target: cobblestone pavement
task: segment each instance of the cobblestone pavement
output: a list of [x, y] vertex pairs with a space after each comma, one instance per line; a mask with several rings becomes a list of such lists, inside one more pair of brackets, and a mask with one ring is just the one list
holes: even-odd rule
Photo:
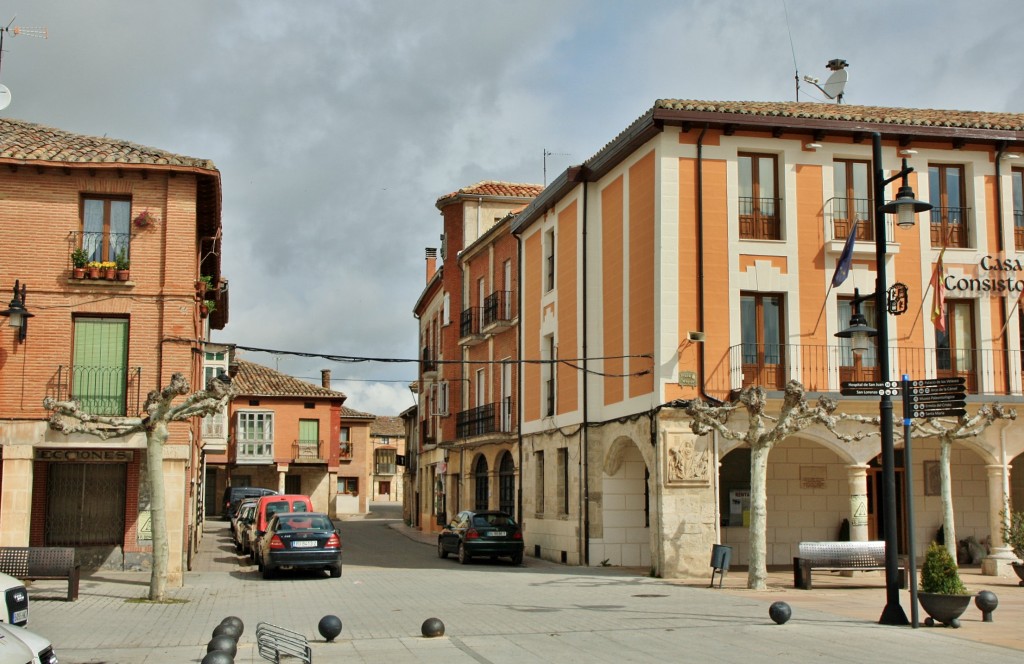
[[[461, 566], [453, 560], [437, 561], [432, 539], [393, 520], [371, 519], [342, 523], [350, 540], [379, 527], [379, 560], [346, 560], [343, 578], [300, 575], [265, 581], [233, 551], [224, 521], [209, 521], [199, 554], [182, 587], [168, 592], [175, 603], [155, 604], [128, 601], [146, 596], [148, 573], [103, 572], [84, 577], [78, 602], [61, 601], [67, 583], [41, 581], [32, 585], [30, 629], [51, 638], [62, 663], [158, 664], [202, 661], [213, 630], [225, 616], [236, 615], [246, 624], [234, 662], [262, 662], [255, 645], [256, 624], [265, 621], [303, 634], [310, 642], [314, 662], [476, 662], [641, 662], [692, 661], [753, 663], [805, 661], [930, 663], [951, 661], [1019, 662], [1024, 656], [1024, 591], [1014, 580], [964, 574], [971, 590], [991, 589], [1001, 601], [992, 623], [982, 623], [980, 612], [972, 605], [959, 629], [879, 626], [876, 622], [885, 602], [884, 582], [877, 575], [852, 578], [816, 573], [814, 591], [793, 590], [791, 575], [772, 573], [768, 592], [745, 591], [745, 573], [727, 574], [723, 589], [706, 587], [709, 579], [686, 581], [659, 580], [634, 571], [611, 568], [573, 568], [528, 557], [524, 566], [514, 567], [503, 561]], [[338, 615], [344, 624], [342, 635], [328, 644], [316, 631], [321, 616]], [[421, 550], [425, 568], [392, 564], [384, 550]], [[793, 620], [779, 627], [768, 618], [768, 606], [781, 599], [793, 607]], [[422, 621], [435, 616], [444, 620], [446, 635], [430, 639], [420, 636]]]

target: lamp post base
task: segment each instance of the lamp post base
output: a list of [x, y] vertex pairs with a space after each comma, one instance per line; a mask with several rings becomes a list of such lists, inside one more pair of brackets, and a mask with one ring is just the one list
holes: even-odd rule
[[899, 603], [886, 605], [878, 622], [883, 625], [892, 625], [901, 626], [910, 624], [908, 619], [902, 607]]

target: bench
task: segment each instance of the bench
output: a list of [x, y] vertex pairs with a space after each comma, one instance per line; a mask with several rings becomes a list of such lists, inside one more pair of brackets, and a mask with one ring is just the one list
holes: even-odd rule
[[[799, 542], [799, 557], [793, 558], [794, 588], [812, 590], [811, 574], [813, 569], [833, 571], [854, 571], [885, 570], [885, 541], [843, 541], [841, 542]], [[906, 588], [905, 568], [899, 566], [899, 582], [901, 588]]]
[[75, 551], [74, 547], [0, 547], [0, 572], [13, 576], [21, 580], [68, 580], [67, 600], [72, 601], [78, 599], [80, 576], [80, 566], [74, 563]]

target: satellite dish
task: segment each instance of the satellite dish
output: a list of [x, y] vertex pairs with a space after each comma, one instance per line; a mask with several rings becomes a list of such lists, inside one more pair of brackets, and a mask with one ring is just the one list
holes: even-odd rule
[[830, 99], [841, 98], [846, 84], [848, 80], [848, 71], [844, 68], [833, 72], [829, 77], [821, 88], [824, 94]]
[[0, 110], [5, 109], [11, 103], [12, 97], [10, 90], [4, 85], [0, 84]]

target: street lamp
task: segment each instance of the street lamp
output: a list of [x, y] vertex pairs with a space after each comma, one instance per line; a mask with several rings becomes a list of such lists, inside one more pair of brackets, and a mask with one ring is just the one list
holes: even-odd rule
[[10, 301], [8, 309], [0, 312], [0, 316], [8, 317], [8, 325], [19, 330], [18, 335], [19, 343], [23, 343], [27, 335], [27, 327], [28, 319], [35, 315], [27, 311], [25, 304], [27, 285], [21, 285], [17, 279], [13, 288], [13, 299]]
[[[873, 192], [875, 203], [873, 207], [876, 253], [876, 284], [874, 293], [863, 298], [874, 296], [877, 318], [879, 381], [889, 382], [888, 313], [885, 267], [886, 243], [885, 214], [898, 214], [898, 226], [905, 229], [913, 226], [916, 213], [930, 210], [932, 205], [915, 199], [913, 191], [908, 182], [908, 176], [913, 170], [903, 158], [901, 171], [886, 179], [882, 170], [881, 138], [879, 132], [872, 132]], [[880, 422], [882, 449], [883, 493], [882, 500], [885, 548], [886, 604], [879, 620], [879, 624], [904, 625], [910, 624], [899, 602], [898, 555], [897, 547], [895, 462], [892, 400], [886, 389], [880, 399]], [[838, 332], [836, 336], [848, 337], [862, 344], [871, 329], [855, 307], [855, 315], [850, 329]], [[884, 204], [885, 186], [902, 177], [902, 184], [894, 201]], [[914, 561], [910, 561], [910, 573], [914, 573]]]

